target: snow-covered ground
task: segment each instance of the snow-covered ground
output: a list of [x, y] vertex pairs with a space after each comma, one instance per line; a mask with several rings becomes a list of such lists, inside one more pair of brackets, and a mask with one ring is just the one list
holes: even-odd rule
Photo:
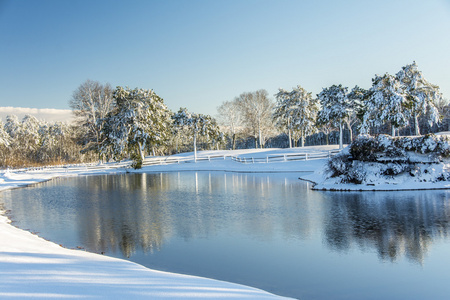
[[[340, 183], [340, 178], [328, 178], [325, 170], [322, 168], [311, 174], [300, 175], [299, 178], [316, 184], [314, 186], [315, 190], [347, 191], [391, 191], [414, 190], [450, 189], [450, 181], [444, 181], [436, 182], [424, 181], [420, 182], [413, 180], [410, 176], [406, 174], [393, 178], [386, 178], [374, 175], [370, 180], [372, 182], [368, 184], [364, 184]], [[430, 172], [421, 176], [426, 180], [428, 178], [435, 177]], [[431, 166], [430, 168], [437, 172], [443, 167], [441, 166], [434, 168]], [[366, 169], [370, 171], [370, 166]]]
[[[0, 298], [78, 298], [85, 297], [145, 299], [201, 298], [214, 299], [226, 298], [243, 299], [276, 299], [283, 298], [260, 290], [240, 285], [209, 279], [163, 272], [152, 270], [131, 262], [90, 253], [80, 250], [65, 249], [52, 242], [46, 241], [26, 231], [13, 227], [5, 216], [0, 216]], [[299, 172], [299, 177], [318, 183], [317, 188], [349, 190], [391, 190], [433, 188], [450, 188], [450, 183], [410, 182], [407, 177], [395, 182], [375, 182], [371, 185], [338, 184], [325, 178], [323, 171], [327, 158], [318, 159], [298, 160], [300, 156], [294, 155], [308, 153], [309, 157], [316, 155], [326, 156], [329, 150], [335, 150], [337, 146], [322, 146], [288, 149], [276, 149], [221, 151], [199, 151], [199, 161], [193, 162], [193, 154], [189, 153], [159, 158], [148, 158], [146, 163], [157, 163], [138, 170], [126, 169], [123, 164], [107, 164], [95, 166], [79, 166], [16, 171], [10, 170], [0, 170], [0, 191], [37, 183], [57, 177], [132, 172], [205, 171], [248, 172]], [[244, 158], [247, 163], [235, 161]]]

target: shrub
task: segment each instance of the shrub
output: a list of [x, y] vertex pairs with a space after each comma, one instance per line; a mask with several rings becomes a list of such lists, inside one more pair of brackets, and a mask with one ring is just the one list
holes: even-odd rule
[[376, 152], [378, 152], [379, 146], [378, 141], [370, 136], [366, 135], [364, 136], [360, 136], [351, 143], [350, 148], [350, 153], [353, 159], [363, 161], [376, 161]]
[[360, 161], [353, 161], [351, 167], [348, 171], [344, 179], [345, 182], [350, 183], [360, 184], [366, 180], [367, 174], [364, 163]]
[[[352, 183], [361, 184], [367, 179], [368, 175], [366, 168], [369, 162], [372, 166], [372, 172], [376, 175], [391, 177], [399, 175], [403, 173], [409, 173], [412, 177], [420, 176], [423, 171], [421, 171], [420, 162], [416, 163], [408, 156], [407, 152], [415, 152], [421, 154], [430, 154], [426, 162], [427, 164], [442, 160], [450, 157], [450, 139], [446, 136], [440, 137], [430, 134], [420, 137], [400, 137], [396, 138], [385, 135], [380, 135], [376, 137], [372, 137], [367, 135], [358, 137], [349, 147], [348, 152], [344, 151], [340, 154], [332, 158], [328, 163], [328, 170], [331, 174], [331, 177], [340, 177], [343, 183]], [[450, 180], [450, 175], [446, 173], [435, 178], [437, 180]]]
[[348, 153], [341, 153], [339, 154], [338, 154], [328, 161], [328, 170], [331, 174], [330, 178], [331, 177], [337, 177], [342, 175], [345, 174], [350, 167], [352, 162], [351, 161], [349, 156]]

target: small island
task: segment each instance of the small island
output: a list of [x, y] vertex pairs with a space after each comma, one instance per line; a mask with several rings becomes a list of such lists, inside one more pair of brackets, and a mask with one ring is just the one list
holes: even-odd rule
[[323, 190], [405, 190], [428, 189], [441, 189], [450, 187], [449, 157], [450, 153], [449, 137], [444, 134], [428, 134], [423, 136], [403, 137], [394, 137], [386, 135], [379, 135], [375, 137], [367, 135], [362, 135], [357, 138], [346, 148], [328, 161], [321, 170], [317, 171], [312, 175], [304, 176], [305, 179], [315, 183], [314, 189]]

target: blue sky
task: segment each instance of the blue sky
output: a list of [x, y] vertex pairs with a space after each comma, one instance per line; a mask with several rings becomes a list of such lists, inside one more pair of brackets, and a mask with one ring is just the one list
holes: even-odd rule
[[67, 109], [73, 91], [87, 79], [123, 86], [152, 89], [163, 98], [170, 109], [175, 110], [182, 106], [199, 113], [216, 115], [216, 109], [223, 101], [231, 100], [243, 92], [265, 89], [273, 96], [279, 87], [288, 89], [299, 84], [315, 95], [332, 84], [342, 84], [351, 88], [356, 84], [368, 89], [375, 74], [395, 73], [414, 60], [429, 81], [440, 86], [445, 98], [450, 99], [450, 1], [426, 0], [392, 1], [344, 1], [230, 0], [98, 1], [0, 0], [0, 106]]

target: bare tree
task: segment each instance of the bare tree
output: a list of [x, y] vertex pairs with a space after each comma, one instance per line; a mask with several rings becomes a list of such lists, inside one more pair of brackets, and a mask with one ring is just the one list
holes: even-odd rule
[[223, 102], [221, 106], [218, 107], [219, 123], [231, 133], [232, 137], [232, 149], [235, 150], [236, 142], [236, 136], [238, 128], [242, 122], [241, 112], [238, 103], [238, 98], [234, 98], [236, 99], [232, 101], [227, 101]]
[[268, 134], [273, 130], [274, 126], [272, 115], [274, 107], [274, 102], [270, 99], [266, 90], [262, 89], [252, 93], [244, 93], [239, 96], [237, 101], [242, 112], [243, 121], [247, 128], [255, 139], [255, 148], [258, 147], [257, 141], [259, 140], [259, 146], [263, 148]]
[[97, 81], [87, 80], [74, 91], [72, 98], [69, 103], [77, 120], [78, 125], [84, 128], [86, 134], [83, 140], [83, 144], [86, 146], [86, 150], [90, 150], [99, 151], [99, 146], [102, 142], [101, 135], [102, 129], [105, 124], [105, 119], [107, 115], [113, 108], [113, 91], [110, 85], [108, 84], [103, 85]]

